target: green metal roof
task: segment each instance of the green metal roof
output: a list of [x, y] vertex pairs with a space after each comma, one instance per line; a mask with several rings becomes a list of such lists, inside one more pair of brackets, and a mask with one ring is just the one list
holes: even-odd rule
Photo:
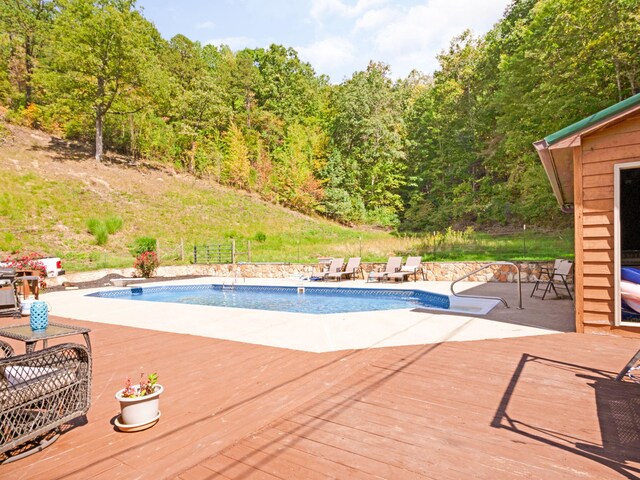
[[544, 138], [548, 146], [551, 145], [569, 136], [595, 124], [607, 118], [615, 115], [627, 109], [640, 104], [640, 94], [636, 94], [595, 114], [581, 120], [558, 131]]

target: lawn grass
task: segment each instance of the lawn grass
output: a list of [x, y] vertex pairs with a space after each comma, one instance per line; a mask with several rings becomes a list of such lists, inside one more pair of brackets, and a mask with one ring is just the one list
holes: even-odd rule
[[[0, 167], [5, 188], [0, 194], [0, 251], [5, 253], [35, 251], [62, 258], [67, 271], [130, 267], [134, 261], [129, 249], [137, 237], [150, 236], [159, 240], [161, 257], [165, 263], [190, 263], [194, 245], [228, 243], [235, 238], [239, 252], [246, 252], [247, 241], [251, 241], [252, 261], [265, 262], [315, 262], [321, 256], [355, 256], [361, 254], [366, 261], [380, 260], [400, 250], [410, 249], [415, 239], [397, 238], [382, 230], [349, 228], [318, 217], [306, 216], [260, 200], [250, 195], [202, 182], [167, 178], [162, 192], [140, 189], [134, 192], [125, 191], [112, 184], [109, 191], [90, 188], [84, 182], [77, 180], [53, 181], [36, 172], [18, 172]], [[108, 236], [106, 243], [100, 245], [88, 224], [119, 217], [122, 221], [119, 229]], [[185, 258], [179, 261], [180, 244], [184, 246]], [[238, 261], [248, 261], [247, 257], [239, 256]]]
[[[158, 239], [163, 264], [189, 264], [193, 259], [193, 245], [237, 243], [238, 261], [248, 261], [247, 242], [251, 241], [251, 262], [315, 263], [320, 256], [345, 257], [360, 256], [364, 262], [381, 262], [393, 255], [422, 255], [424, 260], [452, 261], [465, 260], [544, 260], [573, 257], [573, 235], [571, 231], [545, 233], [529, 231], [504, 235], [495, 235], [476, 232], [447, 232], [440, 234], [397, 236], [382, 230], [346, 227], [318, 217], [306, 216], [260, 200], [253, 196], [202, 181], [165, 176], [160, 186], [119, 184], [110, 177], [110, 189], [101, 189], [74, 178], [50, 180], [42, 171], [18, 171], [0, 166], [4, 186], [0, 196], [0, 252], [35, 251], [48, 255], [62, 257], [67, 272], [132, 266], [133, 258], [129, 250], [137, 237], [148, 236]], [[118, 227], [101, 246], [87, 225], [92, 218], [103, 222], [118, 219]], [[123, 176], [132, 176], [131, 172], [123, 170]], [[185, 255], [180, 259], [181, 244]]]
[[521, 261], [536, 260], [552, 260], [557, 258], [574, 259], [574, 238], [572, 228], [558, 232], [526, 231], [512, 233], [494, 234], [475, 232], [469, 235], [463, 240], [444, 241], [431, 235], [425, 238], [420, 250], [424, 260], [437, 261], [478, 261], [501, 260]]

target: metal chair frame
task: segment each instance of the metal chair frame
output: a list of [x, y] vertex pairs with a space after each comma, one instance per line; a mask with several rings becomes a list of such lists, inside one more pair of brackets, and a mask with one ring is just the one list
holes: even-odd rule
[[[18, 281], [15, 269], [6, 267], [0, 267], [0, 315], [12, 314], [15, 318], [20, 316], [21, 308], [21, 304], [18, 292]], [[8, 297], [12, 298], [10, 301]]]
[[[547, 292], [548, 294], [552, 289], [557, 298], [561, 297], [555, 287], [564, 288], [567, 292], [569, 297], [572, 301], [573, 299], [567, 280], [568, 275], [573, 265], [573, 262], [560, 259], [555, 261], [553, 269], [542, 267], [540, 276], [537, 280], [531, 293], [530, 298], [533, 296], [543, 283], [545, 284], [543, 293], [541, 299], [545, 299]], [[542, 279], [543, 274], [547, 276], [547, 280]]]

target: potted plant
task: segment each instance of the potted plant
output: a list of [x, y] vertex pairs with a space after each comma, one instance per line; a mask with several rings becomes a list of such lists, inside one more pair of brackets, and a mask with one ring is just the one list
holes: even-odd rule
[[151, 427], [157, 422], [160, 416], [159, 403], [159, 397], [163, 390], [163, 386], [157, 383], [158, 373], [152, 373], [145, 378], [142, 373], [139, 384], [132, 385], [130, 376], [125, 379], [125, 387], [116, 393], [115, 397], [120, 402], [121, 414], [115, 421], [116, 425], [120, 430], [127, 431], [136, 431]]

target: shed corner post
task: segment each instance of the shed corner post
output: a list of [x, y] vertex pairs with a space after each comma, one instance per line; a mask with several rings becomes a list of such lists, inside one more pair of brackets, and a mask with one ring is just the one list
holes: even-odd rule
[[583, 195], [583, 176], [581, 146], [579, 145], [573, 148], [574, 180], [574, 267], [575, 320], [576, 333], [584, 333], [584, 218]]

